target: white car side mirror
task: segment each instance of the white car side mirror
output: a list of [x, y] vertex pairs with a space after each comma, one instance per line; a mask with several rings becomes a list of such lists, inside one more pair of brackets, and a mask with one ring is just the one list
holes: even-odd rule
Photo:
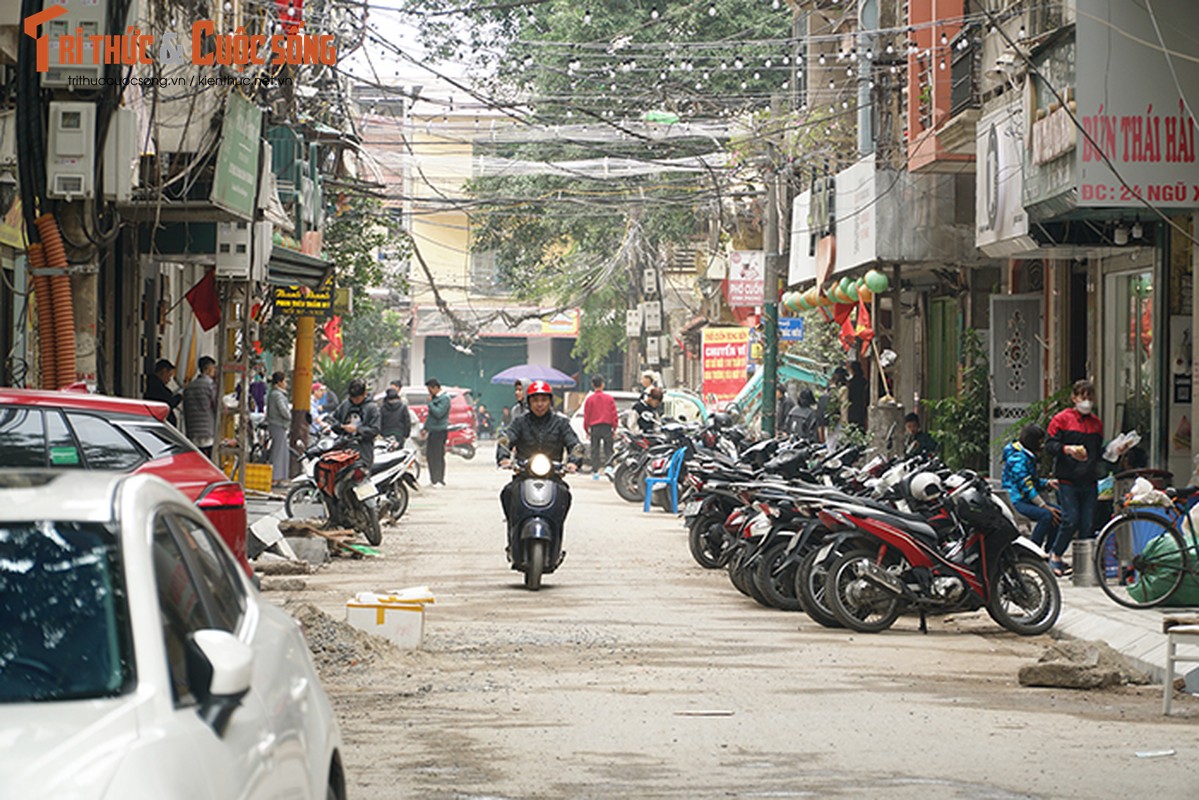
[[218, 736], [222, 736], [232, 715], [250, 689], [252, 676], [253, 649], [228, 632], [214, 629], [198, 630], [192, 637], [193, 647], [189, 653], [189, 680], [193, 694], [200, 700], [199, 714], [204, 721], [211, 726]]

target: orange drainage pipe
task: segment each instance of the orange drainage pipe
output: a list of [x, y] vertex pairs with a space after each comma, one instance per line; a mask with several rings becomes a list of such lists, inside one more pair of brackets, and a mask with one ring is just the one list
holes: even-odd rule
[[[70, 280], [66, 274], [50, 276], [50, 292], [53, 304], [55, 364], [57, 380], [55, 388], [60, 388], [76, 381], [75, 330]], [[65, 270], [69, 267], [58, 223], [52, 214], [43, 214], [35, 220], [45, 252], [47, 268]]]

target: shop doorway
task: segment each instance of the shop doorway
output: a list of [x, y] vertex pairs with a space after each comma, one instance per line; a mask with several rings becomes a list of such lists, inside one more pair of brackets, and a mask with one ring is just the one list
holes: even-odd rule
[[1153, 270], [1140, 269], [1105, 275], [1105, 319], [1111, 327], [1107, 338], [1112, 348], [1112, 357], [1105, 359], [1104, 369], [1114, 370], [1114, 375], [1098, 376], [1106, 389], [1100, 412], [1105, 423], [1105, 438], [1109, 439], [1121, 432], [1135, 430], [1142, 436], [1140, 444], [1129, 456], [1128, 467], [1151, 467], [1150, 459], [1161, 451], [1161, 417], [1155, 410], [1160, 407], [1158, 366], [1154, 351], [1160, 344], [1155, 327], [1154, 276]]

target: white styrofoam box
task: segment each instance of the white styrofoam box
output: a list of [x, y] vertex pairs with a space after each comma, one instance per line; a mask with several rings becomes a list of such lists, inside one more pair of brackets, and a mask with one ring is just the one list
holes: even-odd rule
[[387, 638], [399, 647], [405, 649], [416, 649], [422, 646], [424, 629], [424, 606], [436, 601], [426, 586], [384, 593], [360, 592], [346, 603], [346, 621], [355, 628]]

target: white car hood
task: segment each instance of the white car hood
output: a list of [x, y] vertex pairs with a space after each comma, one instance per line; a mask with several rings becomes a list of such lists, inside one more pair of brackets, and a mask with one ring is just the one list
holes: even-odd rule
[[80, 800], [103, 797], [123, 757], [137, 737], [136, 705], [125, 700], [96, 700], [0, 705], [0, 797], [52, 797], [56, 800]]

